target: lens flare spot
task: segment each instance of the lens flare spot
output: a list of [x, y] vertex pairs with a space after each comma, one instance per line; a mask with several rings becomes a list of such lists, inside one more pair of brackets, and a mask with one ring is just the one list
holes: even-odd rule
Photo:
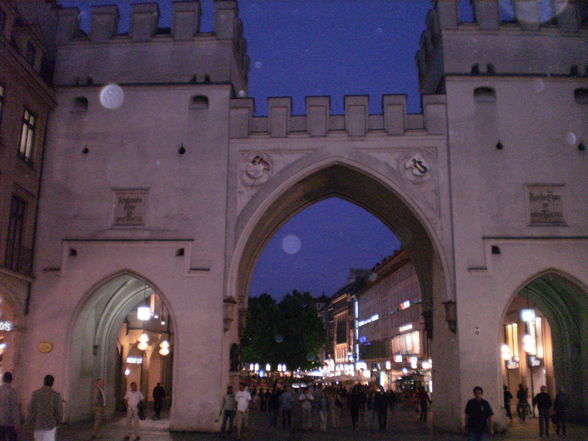
[[538, 93], [543, 91], [545, 88], [545, 84], [543, 80], [541, 79], [535, 79], [533, 83], [533, 87], [535, 91], [536, 92]]
[[257, 61], [254, 63], [254, 67], [257, 69], [261, 69], [263, 67], [263, 63], [261, 61]]
[[102, 106], [108, 109], [116, 109], [120, 107], [124, 101], [124, 92], [121, 87], [115, 84], [109, 84], [102, 88], [99, 98]]
[[567, 142], [571, 145], [573, 145], [576, 143], [577, 139], [575, 133], [571, 132], [569, 132], [566, 137]]
[[288, 235], [283, 238], [282, 243], [282, 248], [285, 253], [290, 254], [295, 254], [299, 252], [301, 248], [301, 242], [300, 238], [296, 235]]
[[279, 334], [276, 334], [275, 336], [275, 340], [277, 343], [281, 343], [285, 340], [284, 339], [283, 335]]
[[311, 362], [315, 360], [315, 355], [312, 353], [308, 353], [306, 357], [307, 361], [310, 361]]

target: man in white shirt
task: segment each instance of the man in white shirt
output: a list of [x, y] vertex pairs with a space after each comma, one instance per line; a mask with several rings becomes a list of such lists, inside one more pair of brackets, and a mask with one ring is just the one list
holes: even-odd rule
[[312, 429], [312, 403], [314, 400], [314, 396], [308, 388], [304, 388], [299, 397], [299, 401], [301, 402], [303, 429], [310, 430]]
[[239, 391], [235, 395], [235, 400], [237, 404], [236, 423], [236, 431], [237, 439], [240, 439], [242, 431], [247, 427], [247, 420], [249, 408], [250, 403], [252, 398], [248, 390], [246, 390], [245, 383], [241, 382], [239, 386]]
[[133, 381], [130, 385], [130, 390], [126, 394], [124, 398], [127, 409], [127, 434], [124, 439], [131, 439], [131, 435], [134, 435], [134, 440], [140, 440], [139, 429], [138, 404], [144, 400], [143, 394], [137, 390], [137, 384]]

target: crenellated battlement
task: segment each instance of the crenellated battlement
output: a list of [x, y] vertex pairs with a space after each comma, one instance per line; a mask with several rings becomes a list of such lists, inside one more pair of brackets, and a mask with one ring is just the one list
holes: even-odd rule
[[531, 75], [535, 74], [578, 75], [588, 75], [588, 4], [580, 0], [570, 0], [550, 3], [533, 0], [513, 0], [509, 3], [496, 0], [472, 0], [474, 20], [467, 22], [461, 21], [463, 4], [458, 0], [435, 0], [426, 20], [426, 28], [421, 35], [420, 48], [416, 56], [421, 92], [426, 93], [440, 93], [444, 92], [443, 79], [446, 75]]
[[64, 8], [58, 10], [58, 28], [56, 36], [61, 63], [56, 74], [56, 85], [103, 83], [112, 81], [129, 83], [188, 82], [232, 83], [236, 91], [246, 90], [249, 62], [246, 43], [243, 34], [243, 26], [238, 14], [237, 0], [216, 0], [215, 5], [214, 31], [210, 33], [200, 33], [201, 6], [199, 1], [174, 2], [171, 28], [160, 27], [160, 11], [157, 3], [139, 3], [131, 5], [128, 33], [119, 33], [119, 23], [121, 19], [118, 7], [113, 5], [92, 6], [89, 34], [80, 29], [79, 8]]
[[393, 136], [401, 136], [411, 132], [416, 132], [434, 135], [442, 135], [446, 133], [446, 95], [426, 95], [422, 98], [423, 114], [407, 114], [406, 95], [383, 95], [382, 100], [383, 114], [368, 114], [369, 97], [363, 95], [345, 96], [343, 115], [333, 115], [330, 111], [330, 98], [325, 96], [306, 97], [306, 115], [291, 115], [292, 101], [291, 97], [277, 97], [268, 99], [268, 116], [253, 116], [255, 103], [254, 98], [241, 98], [231, 100], [230, 115], [230, 138], [247, 138], [251, 136], [267, 136], [275, 138], [285, 138], [295, 135], [304, 135], [312, 137], [321, 137], [343, 132], [352, 137], [363, 137], [375, 132], [384, 133]]

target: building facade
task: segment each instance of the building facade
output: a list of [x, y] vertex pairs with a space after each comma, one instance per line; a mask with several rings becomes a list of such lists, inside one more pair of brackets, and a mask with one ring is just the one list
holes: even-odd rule
[[357, 324], [359, 339], [359, 360], [365, 363], [371, 374], [370, 379], [377, 382], [384, 387], [392, 389], [395, 381], [410, 375], [419, 375], [432, 389], [429, 382], [431, 365], [429, 346], [429, 337], [426, 330], [422, 306], [422, 297], [418, 277], [406, 250], [401, 249], [375, 266], [366, 280], [365, 288], [358, 294], [358, 319]]
[[[18, 7], [17, 2], [11, 0], [0, 3], [0, 371], [19, 371], [26, 359], [21, 350], [25, 327], [25, 316], [28, 311], [33, 277], [32, 269], [41, 173], [43, 164], [46, 131], [50, 112], [56, 105], [54, 92], [51, 86], [50, 53], [40, 26], [27, 20]], [[17, 373], [14, 380], [17, 384], [22, 380]]]
[[[80, 31], [78, 9], [54, 9], [55, 70], [54, 89], [57, 104], [48, 127], [29, 308], [20, 351], [27, 356], [20, 393], [27, 397], [46, 373], [53, 373], [67, 401], [66, 417], [71, 422], [91, 415], [91, 386], [98, 375], [106, 379], [107, 402], [116, 403], [120, 370], [118, 340], [125, 318], [145, 301], [145, 291], [156, 292], [173, 322], [173, 391], [170, 426], [174, 430], [217, 430], [216, 413], [223, 390], [229, 380], [231, 346], [239, 340], [246, 313], [248, 287], [257, 256], [280, 225], [295, 212], [335, 194], [370, 210], [397, 234], [411, 260], [420, 286], [425, 328], [430, 339], [434, 389], [434, 425], [458, 431], [463, 416], [461, 410], [474, 385], [482, 385], [490, 402], [498, 408], [504, 374], [502, 352], [505, 318], [521, 296], [549, 321], [553, 352], [553, 383], [572, 391], [571, 417], [585, 421], [588, 414], [588, 340], [584, 324], [588, 321], [588, 223], [588, 203], [585, 143], [588, 138], [587, 12], [583, 2], [567, 1], [554, 20], [542, 21], [538, 2], [531, 2], [517, 21], [501, 14], [498, 0], [474, 0], [475, 22], [461, 23], [458, 0], [433, 1], [417, 57], [422, 95], [422, 114], [407, 114], [404, 95], [384, 95], [381, 115], [369, 115], [366, 96], [346, 96], [344, 115], [331, 115], [328, 97], [306, 97], [306, 115], [292, 115], [290, 98], [270, 98], [267, 117], [254, 116], [254, 99], [246, 98], [248, 61], [236, 0], [215, 1], [215, 32], [199, 33], [199, 2], [174, 3], [172, 29], [159, 29], [157, 4], [133, 4], [129, 34], [117, 33], [118, 11], [114, 6], [93, 7], [90, 33]], [[8, 146], [2, 120], [2, 161], [3, 214], [20, 187], [35, 195], [33, 182], [12, 185], [12, 169], [30, 170], [17, 161], [18, 121]], [[22, 285], [20, 293], [31, 283], [17, 271], [3, 270], [3, 284]], [[20, 110], [28, 128], [31, 113], [43, 120], [43, 108], [30, 108], [29, 118]], [[10, 62], [11, 69], [27, 67], [22, 60]], [[32, 249], [32, 237], [20, 244]]]

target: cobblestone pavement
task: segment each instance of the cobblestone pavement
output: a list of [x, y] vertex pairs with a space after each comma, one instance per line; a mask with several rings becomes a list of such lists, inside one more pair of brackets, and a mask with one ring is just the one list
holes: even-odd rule
[[[294, 430], [275, 429], [269, 427], [269, 417], [266, 412], [252, 411], [249, 430], [241, 439], [248, 441], [336, 441], [340, 440], [359, 441], [366, 440], [389, 441], [467, 441], [466, 435], [435, 431], [430, 424], [419, 422], [414, 411], [401, 410], [395, 413], [386, 432], [380, 432], [376, 430], [369, 430], [364, 422], [358, 430], [352, 430], [349, 416], [344, 414], [340, 429], [334, 429], [330, 427], [326, 433], [318, 432], [318, 418], [315, 418], [314, 431], [301, 431], [299, 415], [295, 413], [293, 420]], [[560, 441], [588, 441], [588, 426], [570, 425], [568, 437], [558, 436], [553, 432], [550, 437], [541, 439], [538, 435], [538, 420], [531, 418], [524, 424], [514, 423], [505, 434], [498, 434], [493, 437], [492, 441], [541, 441], [545, 440]], [[141, 441], [194, 441], [233, 440], [233, 436], [223, 436], [219, 434], [201, 433], [181, 433], [168, 431], [168, 421], [147, 419], [141, 422]], [[61, 427], [58, 436], [58, 441], [91, 441], [91, 428], [89, 423]], [[125, 419], [120, 417], [105, 423], [102, 441], [122, 441], [125, 433]], [[20, 439], [27, 441], [27, 436]]]

